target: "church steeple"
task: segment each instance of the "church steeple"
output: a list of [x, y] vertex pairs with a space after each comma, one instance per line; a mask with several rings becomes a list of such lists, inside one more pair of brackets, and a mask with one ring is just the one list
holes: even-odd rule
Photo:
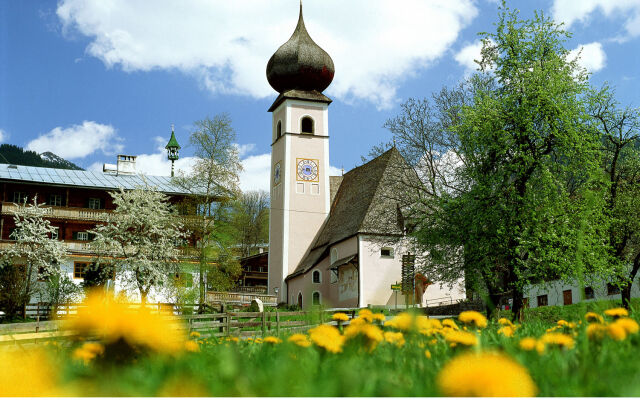
[[300, 9], [298, 23], [292, 35], [286, 43], [279, 47], [269, 60], [266, 70], [267, 78], [271, 86], [278, 92], [282, 94], [290, 90], [313, 91], [321, 92], [329, 86], [333, 79], [335, 71], [333, 61], [327, 52], [314, 42], [307, 31], [303, 20], [302, 3], [300, 3]]

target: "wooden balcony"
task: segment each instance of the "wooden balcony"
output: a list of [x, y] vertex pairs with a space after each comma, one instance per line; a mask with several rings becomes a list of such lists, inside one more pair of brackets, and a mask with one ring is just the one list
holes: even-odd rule
[[[96, 255], [95, 251], [91, 247], [91, 242], [87, 241], [61, 241], [67, 249], [69, 253], [77, 255]], [[179, 248], [179, 259], [184, 260], [192, 260], [198, 258], [198, 249], [191, 247]], [[9, 249], [11, 246], [15, 245], [15, 241], [9, 240], [0, 240], [0, 251]]]
[[[68, 220], [93, 221], [99, 222], [106, 221], [109, 215], [112, 211], [111, 210], [83, 208], [67, 207], [45, 206], [44, 209], [46, 210], [45, 214], [48, 218]], [[9, 215], [13, 216], [18, 210], [19, 206], [13, 203], [7, 202], [3, 202], [1, 211], [2, 215]]]

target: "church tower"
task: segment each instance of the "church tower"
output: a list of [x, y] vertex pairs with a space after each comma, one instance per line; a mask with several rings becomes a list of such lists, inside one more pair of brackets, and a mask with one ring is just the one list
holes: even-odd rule
[[266, 74], [269, 84], [280, 94], [268, 111], [272, 113], [271, 193], [268, 270], [268, 280], [269, 294], [278, 294], [278, 302], [294, 302], [288, 294], [284, 279], [295, 269], [327, 217], [330, 209], [329, 176], [329, 148], [328, 107], [332, 100], [321, 93], [330, 85], [334, 75], [334, 65], [330, 56], [311, 39], [305, 27], [301, 4], [298, 23], [290, 39], [275, 52], [267, 64]]

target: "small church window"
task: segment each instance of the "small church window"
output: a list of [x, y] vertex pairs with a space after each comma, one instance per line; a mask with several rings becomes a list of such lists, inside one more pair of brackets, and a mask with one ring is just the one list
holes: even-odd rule
[[312, 274], [312, 282], [316, 284], [322, 283], [321, 282], [321, 276], [320, 271], [315, 270]]
[[307, 134], [313, 134], [314, 132], [314, 122], [312, 118], [310, 117], [303, 117], [301, 123], [301, 132]]
[[393, 249], [389, 247], [385, 247], [381, 249], [381, 257], [386, 257], [393, 258]]
[[281, 121], [278, 121], [277, 126], [276, 132], [277, 134], [276, 139], [280, 138], [282, 135], [282, 125]]
[[320, 293], [316, 291], [317, 292], [313, 292], [312, 299], [312, 303], [314, 306], [319, 305], [320, 305]]

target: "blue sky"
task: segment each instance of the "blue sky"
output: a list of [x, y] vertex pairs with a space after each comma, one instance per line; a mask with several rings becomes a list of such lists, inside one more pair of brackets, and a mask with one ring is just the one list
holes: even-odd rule
[[[298, 0], [194, 1], [98, 0], [25, 1], [7, 0], [0, 1], [0, 142], [22, 146], [40, 152], [51, 151], [86, 168], [101, 168], [103, 162], [113, 163], [117, 153], [138, 155], [139, 169], [145, 173], [168, 175], [170, 170], [165, 154], [160, 150], [169, 139], [171, 123], [175, 124], [178, 141], [184, 145], [177, 168], [188, 168], [193, 150], [186, 145], [194, 121], [223, 112], [229, 113], [236, 131], [245, 170], [240, 179], [243, 189], [268, 189], [271, 119], [267, 110], [277, 95], [267, 84], [265, 70], [267, 59], [292, 33], [297, 19]], [[498, 2], [485, 0], [408, 0], [398, 1], [354, 0], [306, 0], [303, 5], [308, 32], [332, 57], [336, 66], [336, 77], [325, 93], [334, 100], [330, 107], [330, 163], [335, 174], [342, 166], [347, 171], [360, 163], [372, 146], [391, 138], [382, 124], [399, 113], [399, 103], [411, 97], [425, 98], [445, 85], [454, 85], [473, 70], [473, 58], [478, 56], [478, 31], [492, 31], [497, 15]], [[520, 9], [522, 17], [531, 17], [536, 9], [566, 24], [573, 36], [566, 45], [569, 50], [583, 46], [581, 63], [592, 73], [591, 81], [595, 87], [610, 82], [623, 105], [639, 106], [640, 80], [640, 0], [509, 1], [508, 6]]]

